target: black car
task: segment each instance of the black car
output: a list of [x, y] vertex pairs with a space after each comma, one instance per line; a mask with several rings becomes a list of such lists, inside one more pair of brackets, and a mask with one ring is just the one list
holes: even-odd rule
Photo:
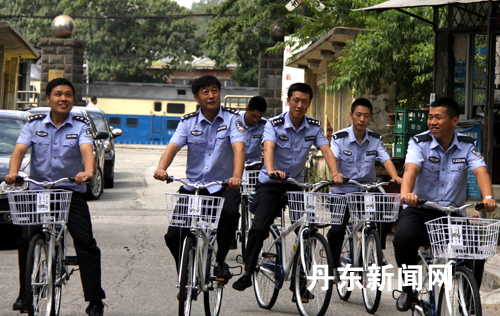
[[114, 184], [114, 176], [115, 154], [115, 143], [114, 139], [122, 134], [122, 130], [118, 128], [114, 129], [110, 126], [105, 113], [102, 109], [98, 108], [78, 107], [73, 108], [81, 109], [85, 110], [89, 114], [93, 121], [98, 131], [105, 131], [110, 132], [110, 138], [104, 139], [105, 153], [104, 178], [104, 184], [105, 188], [113, 188]]
[[[94, 175], [92, 179], [87, 184], [87, 198], [91, 200], [95, 200], [99, 199], [103, 192], [104, 184], [104, 179], [103, 175], [104, 171], [105, 151], [104, 140], [109, 138], [109, 132], [105, 131], [98, 131], [90, 115], [86, 112], [84, 108], [79, 108], [73, 107], [71, 112], [77, 115], [82, 116], [89, 120], [90, 122], [92, 133], [94, 154], [95, 158]], [[50, 107], [38, 107], [29, 109], [30, 114], [38, 114], [50, 112]]]

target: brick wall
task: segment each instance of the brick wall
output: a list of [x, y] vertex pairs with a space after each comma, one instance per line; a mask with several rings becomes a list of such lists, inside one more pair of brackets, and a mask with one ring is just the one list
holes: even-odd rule
[[259, 44], [259, 71], [258, 94], [266, 99], [268, 108], [264, 117], [272, 117], [282, 113], [282, 99], [281, 101], [282, 85], [283, 59], [283, 53], [273, 54], [268, 54], [264, 50], [275, 45], [273, 44]]

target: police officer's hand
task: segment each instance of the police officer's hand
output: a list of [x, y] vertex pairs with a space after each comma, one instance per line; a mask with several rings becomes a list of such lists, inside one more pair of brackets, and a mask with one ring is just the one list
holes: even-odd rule
[[400, 177], [396, 177], [394, 178], [389, 181], [394, 182], [395, 182], [399, 184], [400, 186], [402, 182], [402, 178]]
[[495, 210], [496, 206], [496, 201], [493, 199], [483, 199], [483, 201], [482, 201], [485, 207], [485, 210], [488, 212], [493, 212]]
[[233, 177], [228, 180], [229, 185], [229, 189], [239, 189], [241, 184], [242, 179], [241, 178]]
[[93, 176], [94, 175], [89, 172], [84, 172], [86, 171], [78, 173], [75, 177], [75, 182], [79, 185], [86, 183], [84, 182], [92, 178]]
[[7, 184], [11, 184], [15, 183], [16, 179], [18, 175], [17, 173], [9, 173], [9, 174], [5, 176], [5, 181]]
[[[272, 174], [276, 176], [281, 179], [286, 179], [286, 173], [282, 171], [278, 170], [277, 170], [273, 172], [271, 172], [270, 171], [269, 176]], [[281, 183], [284, 181], [280, 180], [274, 180], [273, 178], [273, 180], [278, 182]]]
[[167, 171], [164, 169], [159, 168], [154, 171], [154, 178], [161, 181], [165, 181], [168, 175]]
[[[335, 182], [335, 186], [341, 186], [343, 184], [343, 180], [344, 176], [342, 174], [338, 174], [332, 177], [334, 178], [332, 178], [334, 181]], [[332, 186], [334, 186], [333, 184]]]
[[420, 208], [422, 206], [417, 206], [418, 198], [418, 197], [416, 194], [412, 193], [408, 193], [406, 194], [401, 196], [401, 203], [407, 204], [408, 206], [412, 207], [416, 207]]

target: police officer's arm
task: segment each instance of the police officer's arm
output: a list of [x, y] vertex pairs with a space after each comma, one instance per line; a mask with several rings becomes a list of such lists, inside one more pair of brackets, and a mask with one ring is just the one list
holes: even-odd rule
[[416, 194], [412, 193], [414, 189], [416, 181], [417, 176], [420, 172], [420, 168], [418, 165], [411, 163], [406, 163], [403, 176], [401, 187], [401, 202], [404, 198], [404, 203], [411, 207], [417, 207], [418, 197]]
[[330, 145], [323, 145], [318, 148], [320, 149], [327, 164], [329, 169], [330, 175], [335, 182], [336, 185], [342, 185], [343, 181], [342, 178], [344, 177], [339, 173], [338, 168], [338, 163], [337, 159], [333, 154], [329, 146]]
[[234, 154], [234, 163], [233, 176], [229, 180], [229, 189], [239, 189], [244, 168], [245, 156], [245, 142], [236, 142], [232, 144]]
[[178, 152], [181, 148], [180, 146], [175, 143], [171, 142], [170, 142], [162, 155], [159, 163], [157, 168], [154, 173], [154, 178], [158, 180], [165, 181], [168, 175], [167, 170], [166, 172], [167, 169], [171, 164], [174, 158]]
[[491, 212], [495, 210], [496, 204], [495, 200], [493, 198], [485, 199], [486, 196], [493, 197], [493, 193], [492, 188], [491, 179], [487, 171], [486, 167], [478, 167], [472, 172], [477, 179], [478, 185], [481, 192], [486, 211]]
[[[286, 173], [282, 171], [276, 170], [274, 168], [274, 154], [275, 144], [273, 141], [267, 140], [264, 143], [264, 162], [268, 175], [275, 174], [281, 178], [283, 179], [286, 178]], [[282, 181], [277, 181], [280, 182]]]
[[22, 161], [29, 147], [23, 144], [19, 143], [17, 143], [13, 152], [10, 159], [9, 166], [9, 174], [5, 176], [5, 180], [7, 184], [11, 184], [15, 182], [17, 176], [22, 163]]
[[80, 151], [82, 155], [83, 161], [84, 171], [79, 173], [75, 176], [75, 181], [78, 185], [82, 185], [87, 180], [92, 178], [93, 177], [95, 161], [94, 159], [93, 148], [92, 144], [85, 143], [80, 145]]

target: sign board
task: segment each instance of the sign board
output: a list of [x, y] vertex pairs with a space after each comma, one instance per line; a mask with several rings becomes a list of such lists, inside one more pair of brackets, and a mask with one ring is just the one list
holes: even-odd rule
[[[287, 103], [287, 97], [288, 89], [291, 84], [299, 82], [304, 84], [304, 70], [299, 68], [290, 67], [286, 66], [287, 60], [294, 55], [307, 48], [311, 43], [305, 45], [294, 51], [295, 45], [292, 47], [286, 45], [284, 52], [282, 80], [282, 112], [285, 112], [289, 110]], [[285, 36], [284, 40], [285, 42], [290, 38], [287, 36]]]
[[[468, 170], [467, 183], [467, 190], [466, 192], [467, 198], [481, 199], [481, 193], [479, 189], [478, 183], [476, 178], [470, 170]], [[481, 126], [482, 125], [478, 124], [473, 126], [464, 128], [457, 126], [455, 129], [456, 132], [464, 134], [469, 136], [473, 138], [478, 142], [478, 148], [481, 152]]]
[[56, 69], [50, 69], [49, 68], [48, 79], [49, 82], [54, 79], [60, 78], [64, 78], [64, 70]]

